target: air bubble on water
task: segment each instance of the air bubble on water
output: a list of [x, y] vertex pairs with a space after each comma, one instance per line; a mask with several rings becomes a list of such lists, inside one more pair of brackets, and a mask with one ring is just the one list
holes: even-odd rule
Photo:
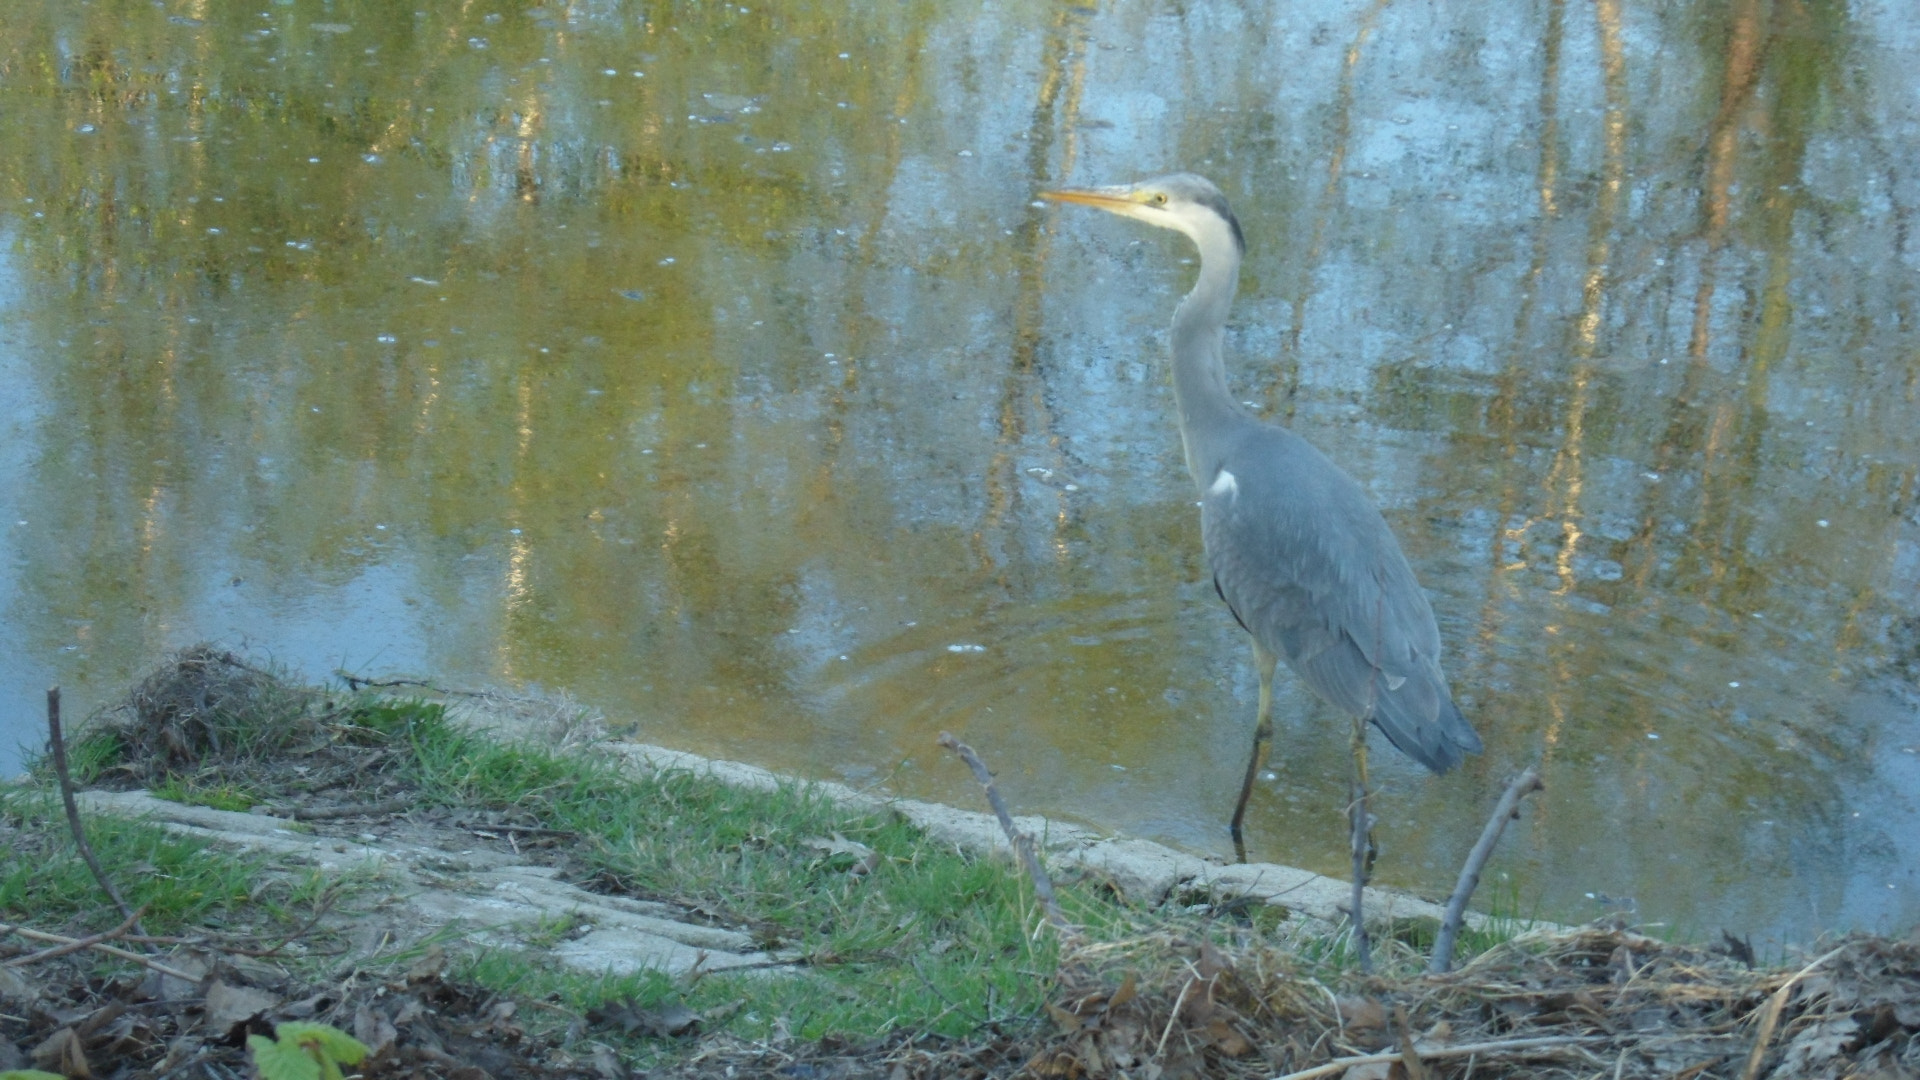
[[377, 336], [376, 340], [381, 343], [386, 344], [392, 344], [397, 342], [397, 336], [390, 333], [382, 333]]
[[987, 650], [984, 645], [968, 643], [957, 643], [946, 646], [949, 653], [983, 653]]
[[1825, 528], [1829, 527], [1829, 521], [1825, 519], [1820, 519], [1815, 522], [1818, 527]]
[[1659, 740], [1661, 736], [1657, 733], [1649, 732], [1646, 737], [1650, 740]]
[[673, 265], [676, 261], [675, 257], [666, 257], [658, 261], [657, 265], [664, 266]]

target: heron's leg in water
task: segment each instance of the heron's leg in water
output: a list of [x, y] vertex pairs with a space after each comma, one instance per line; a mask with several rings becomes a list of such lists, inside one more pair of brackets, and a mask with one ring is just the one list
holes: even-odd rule
[[1378, 850], [1373, 837], [1373, 819], [1369, 811], [1368, 754], [1365, 719], [1357, 717], [1353, 719], [1351, 749], [1353, 772], [1350, 787], [1349, 817], [1352, 864], [1351, 908], [1354, 945], [1360, 971], [1370, 971], [1370, 944], [1363, 917], [1364, 888], [1369, 880]]
[[1272, 683], [1278, 659], [1255, 641], [1253, 646], [1260, 683], [1257, 718], [1251, 755], [1231, 821], [1230, 830], [1238, 861], [1244, 863], [1246, 859], [1242, 828], [1243, 818], [1256, 777], [1266, 766], [1271, 746], [1273, 730], [1271, 721]]

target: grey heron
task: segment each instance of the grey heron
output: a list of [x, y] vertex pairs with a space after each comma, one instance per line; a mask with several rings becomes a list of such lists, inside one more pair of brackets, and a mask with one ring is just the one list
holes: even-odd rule
[[1186, 465], [1200, 496], [1204, 548], [1217, 593], [1250, 636], [1260, 683], [1253, 749], [1230, 824], [1237, 853], [1244, 859], [1242, 827], [1250, 792], [1271, 751], [1273, 675], [1281, 658], [1319, 696], [1352, 718], [1355, 785], [1354, 829], [1356, 894], [1365, 874], [1360, 853], [1367, 830], [1365, 723], [1371, 721], [1399, 751], [1438, 774], [1482, 749], [1481, 739], [1456, 707], [1440, 663], [1440, 636], [1430, 604], [1386, 521], [1356, 481], [1300, 435], [1250, 415], [1227, 390], [1222, 335], [1246, 247], [1241, 229], [1220, 189], [1200, 175], [1172, 174], [1128, 185], [1043, 191], [1049, 200], [1090, 206], [1187, 235], [1200, 253], [1199, 279], [1174, 312], [1170, 341], [1172, 377]]

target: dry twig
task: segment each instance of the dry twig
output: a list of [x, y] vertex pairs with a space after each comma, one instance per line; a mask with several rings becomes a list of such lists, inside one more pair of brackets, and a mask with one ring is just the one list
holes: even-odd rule
[[119, 939], [127, 935], [134, 925], [138, 916], [145, 911], [144, 905], [113, 930], [78, 939], [73, 939], [64, 944], [54, 946], [31, 953], [9, 959], [0, 965], [10, 967], [22, 967], [78, 951], [106, 941]]
[[1058, 930], [1071, 933], [1073, 928], [1061, 912], [1049, 877], [1040, 862], [1031, 836], [1018, 830], [994, 782], [993, 776], [973, 749], [955, 739], [950, 733], [942, 732], [937, 741], [940, 746], [954, 751], [965, 761], [984, 790], [988, 800], [1003, 830], [1033, 882], [1036, 894], [1044, 906], [1048, 920]]
[[1465, 908], [1479, 882], [1481, 874], [1508, 821], [1516, 815], [1519, 801], [1530, 793], [1544, 789], [1536, 767], [1530, 766], [1509, 784], [1463, 866], [1454, 891], [1449, 900], [1434, 947], [1429, 970], [1432, 974], [1444, 974], [1450, 970], [1455, 941], [1464, 919]]
[[369, 817], [382, 816], [405, 810], [414, 805], [418, 800], [414, 798], [394, 798], [375, 803], [313, 808], [292, 808], [281, 812], [285, 815], [296, 820], [328, 820], [341, 818], [365, 816]]
[[1807, 965], [1784, 982], [1770, 997], [1764, 1009], [1754, 1044], [1742, 1074], [1742, 1080], [1754, 1080], [1758, 1076], [1768, 1047], [1794, 986], [1820, 966], [1844, 951], [1844, 945], [1827, 953]]
[[[87, 948], [140, 964], [159, 973], [181, 979], [190, 983], [199, 983], [200, 977], [166, 965], [148, 956], [122, 949], [100, 941], [82, 945]], [[16, 924], [0, 924], [0, 935], [13, 934], [32, 940], [68, 945], [80, 943], [81, 939], [35, 930]]]
[[[1421, 1049], [1421, 1057], [1426, 1061], [1483, 1054], [1491, 1056], [1507, 1055], [1534, 1056], [1533, 1051], [1576, 1045], [1604, 1042], [1605, 1036], [1550, 1036], [1474, 1043]], [[1273, 1080], [1313, 1080], [1318, 1077], [1336, 1075], [1356, 1066], [1399, 1063], [1404, 1060], [1400, 1050], [1390, 1052], [1338, 1058], [1319, 1066], [1279, 1076]]]
[[103, 889], [135, 931], [143, 936], [146, 932], [139, 922], [139, 915], [121, 895], [108, 876], [86, 840], [74, 794], [74, 789], [66, 755], [60, 717], [60, 688], [56, 686], [47, 690], [47, 717], [51, 754], [70, 829], [80, 854]]

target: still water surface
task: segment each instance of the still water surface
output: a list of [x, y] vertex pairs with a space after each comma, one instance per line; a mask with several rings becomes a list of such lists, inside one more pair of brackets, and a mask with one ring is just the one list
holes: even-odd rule
[[[455, 3], [448, 0], [97, 0], [0, 7], [0, 731], [8, 748], [35, 738], [43, 686], [59, 681], [81, 709], [108, 702], [166, 650], [205, 638], [257, 647], [317, 678], [337, 668], [570, 692], [664, 744], [971, 805], [975, 791], [931, 740], [951, 728], [995, 763], [1015, 804], [1220, 854], [1257, 690], [1242, 638], [1207, 583], [1163, 365], [1164, 329], [1193, 264], [1179, 237], [1033, 203], [1037, 188], [1195, 169], [1227, 190], [1252, 242], [1228, 343], [1235, 390], [1319, 444], [1377, 497], [1435, 600], [1455, 687], [1489, 752], [1438, 781], [1379, 746], [1384, 881], [1443, 890], [1506, 775], [1544, 757], [1548, 788], [1495, 866], [1522, 907], [1573, 920], [1618, 903], [1687, 930], [1798, 937], [1833, 926], [1902, 930], [1920, 915], [1920, 336], [1916, 332], [1920, 31], [1899, 4], [1832, 0], [1128, 3]], [[1277, 757], [1249, 812], [1253, 855], [1340, 872], [1345, 722], [1284, 681]]]

